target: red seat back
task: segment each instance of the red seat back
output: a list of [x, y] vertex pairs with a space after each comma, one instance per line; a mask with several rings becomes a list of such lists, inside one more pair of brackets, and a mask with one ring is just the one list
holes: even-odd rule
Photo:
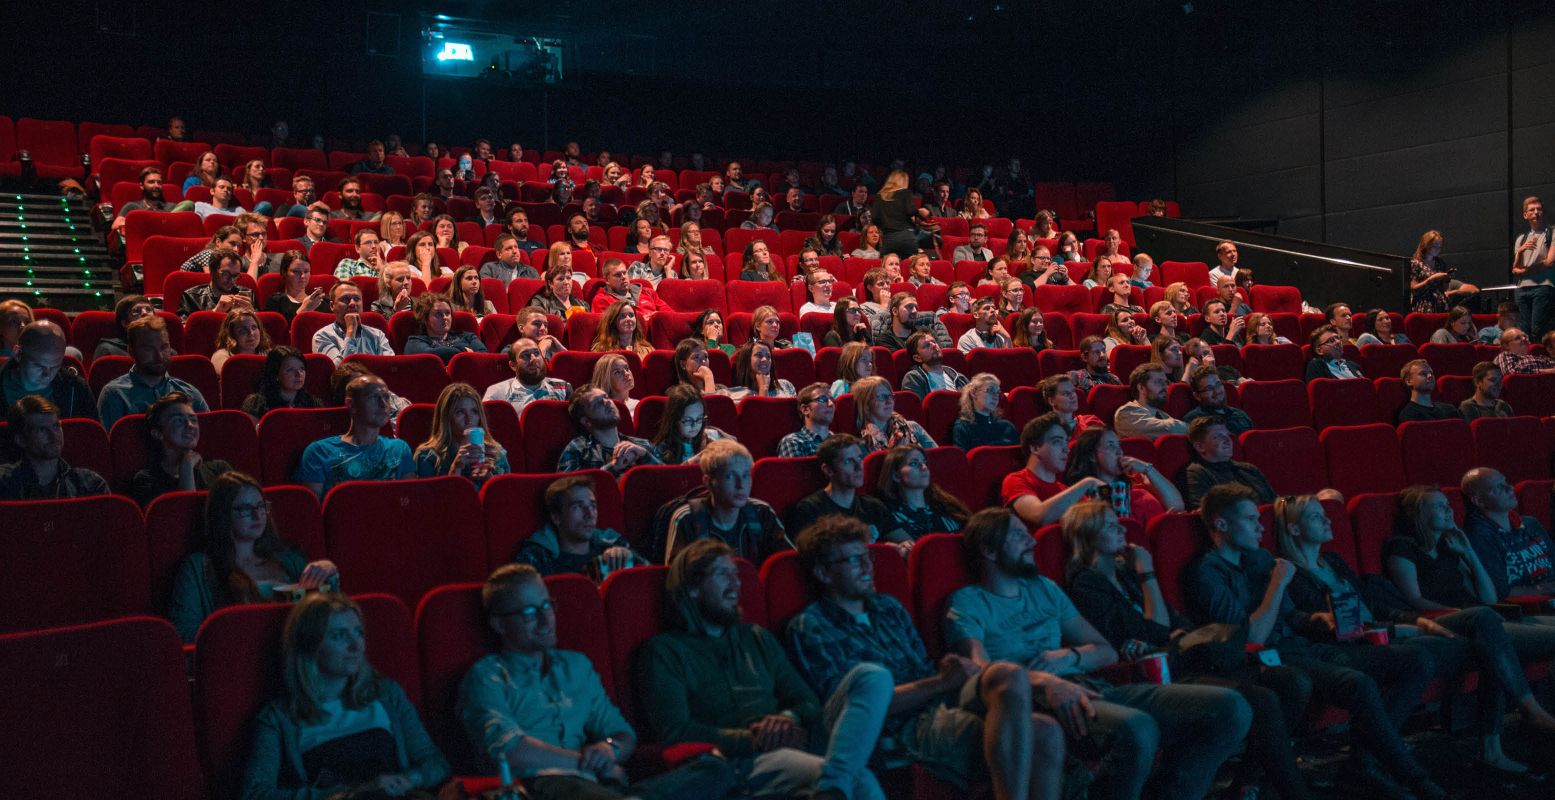
[[[765, 593], [768, 627], [781, 636], [791, 619], [817, 597], [806, 575], [802, 575], [796, 550], [776, 553], [761, 566], [760, 574]], [[878, 543], [868, 546], [874, 567], [875, 592], [895, 597], [911, 615], [914, 606], [909, 584], [907, 562], [893, 545]]]
[[1319, 429], [1337, 425], [1365, 425], [1379, 421], [1375, 388], [1371, 381], [1359, 379], [1344, 380], [1321, 378], [1307, 383], [1313, 426]]
[[1519, 416], [1506, 418], [1484, 418], [1473, 420], [1470, 425], [1474, 441], [1474, 460], [1476, 465], [1490, 466], [1500, 471], [1513, 483], [1525, 480], [1547, 480], [1552, 478], [1549, 449], [1545, 444], [1546, 438], [1538, 418]]
[[386, 482], [347, 482], [334, 487], [325, 498], [323, 509], [327, 547], [332, 560], [350, 566], [350, 587], [362, 591], [382, 591], [396, 595], [409, 605], [419, 601], [422, 595], [440, 584], [483, 579], [486, 573], [481, 503], [471, 482], [463, 477], [449, 476]]
[[308, 409], [276, 409], [269, 412], [259, 421], [258, 436], [260, 442], [261, 480], [266, 486], [295, 483], [293, 476], [302, 454], [308, 445], [317, 440], [344, 434], [349, 428], [349, 417], [342, 406]]
[[[200, 427], [200, 443], [198, 449], [203, 458], [228, 461], [237, 471], [257, 477], [262, 469], [258, 442], [253, 419], [239, 410], [215, 410], [197, 414]], [[113, 461], [113, 471], [105, 476], [116, 489], [127, 493], [134, 473], [149, 466], [149, 454], [147, 450], [145, 417], [141, 413], [122, 417], [110, 432], [109, 443]]]
[[1407, 483], [1398, 440], [1392, 425], [1380, 423], [1366, 425], [1336, 426], [1323, 430], [1319, 436], [1332, 486], [1348, 496], [1365, 492], [1393, 492], [1402, 489]]
[[1246, 376], [1258, 381], [1293, 379], [1304, 379], [1305, 364], [1299, 347], [1294, 344], [1251, 344], [1244, 347], [1241, 354], [1245, 367]]
[[[564, 475], [557, 473], [522, 473], [497, 476], [486, 483], [481, 492], [482, 511], [484, 515], [486, 565], [490, 570], [513, 561], [520, 546], [535, 532], [548, 522], [543, 495], [549, 486]], [[587, 477], [592, 481], [598, 509], [597, 527], [623, 531], [625, 524], [621, 492], [614, 478], [602, 470], [595, 469], [566, 474]]]
[[0, 517], [6, 520], [7, 534], [0, 538], [0, 632], [84, 623], [114, 617], [148, 613], [151, 609], [148, 554], [141, 511], [127, 498], [109, 495], [67, 500], [0, 502]]
[[930, 657], [937, 659], [947, 650], [942, 631], [949, 594], [971, 583], [965, 565], [962, 537], [953, 534], [943, 533], [928, 535], [918, 540], [910, 554], [908, 564], [913, 603], [910, 608], [924, 637], [924, 643]]
[[1408, 484], [1456, 485], [1467, 471], [1474, 466], [1474, 443], [1469, 424], [1459, 419], [1401, 423], [1397, 429]]
[[1256, 380], [1243, 383], [1237, 387], [1243, 409], [1259, 428], [1306, 427], [1310, 425], [1310, 414], [1306, 386], [1299, 380], [1289, 379], [1285, 380]]
[[1290, 428], [1250, 430], [1239, 437], [1244, 459], [1262, 469], [1274, 491], [1284, 494], [1299, 494], [1314, 493], [1330, 485], [1322, 456], [1322, 448], [1317, 433], [1311, 428], [1305, 425]]

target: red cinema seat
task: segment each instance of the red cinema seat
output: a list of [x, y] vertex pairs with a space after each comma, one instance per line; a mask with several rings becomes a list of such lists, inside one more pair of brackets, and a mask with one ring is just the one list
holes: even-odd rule
[[1078, 342], [1089, 336], [1106, 337], [1106, 326], [1109, 321], [1108, 315], [1084, 312], [1070, 314], [1068, 318], [1072, 336], [1078, 347]]
[[1262, 470], [1274, 491], [1284, 494], [1301, 494], [1314, 493], [1330, 485], [1323, 461], [1321, 444], [1317, 433], [1310, 427], [1304, 425], [1296, 427], [1273, 429], [1257, 429], [1244, 432], [1240, 438], [1242, 457]]
[[429, 353], [410, 355], [381, 356], [360, 354], [348, 356], [346, 360], [360, 362], [374, 374], [383, 379], [391, 391], [416, 403], [435, 403], [448, 381], [448, 375], [440, 358]]
[[323, 514], [328, 551], [333, 561], [350, 566], [350, 586], [360, 591], [392, 593], [410, 605], [439, 584], [479, 580], [486, 576], [485, 547], [481, 503], [471, 482], [461, 477], [446, 476], [385, 482], [348, 482], [335, 486], [324, 499]]
[[1168, 480], [1175, 480], [1191, 461], [1193, 452], [1185, 434], [1170, 434], [1157, 438], [1154, 442], [1155, 455], [1150, 460]]
[[946, 650], [943, 632], [944, 618], [949, 595], [971, 582], [965, 566], [962, 536], [945, 533], [934, 533], [919, 539], [909, 555], [908, 566], [913, 601], [910, 609], [918, 623], [927, 651], [931, 658], [939, 658]]
[[1412, 312], [1405, 315], [1403, 332], [1411, 341], [1424, 344], [1429, 342], [1431, 335], [1438, 329], [1443, 327], [1449, 315], [1445, 313]]
[[552, 472], [556, 470], [560, 455], [570, 441], [578, 434], [567, 411], [567, 402], [558, 400], [537, 400], [526, 404], [520, 416], [520, 426], [525, 442], [523, 450], [524, 470], [531, 472]]
[[1024, 468], [1026, 457], [1021, 447], [1017, 445], [1002, 446], [986, 446], [974, 448], [966, 454], [968, 466], [966, 486], [962, 500], [973, 510], [1003, 505], [1000, 490], [1004, 478], [1011, 473]]
[[1413, 344], [1397, 344], [1391, 345], [1375, 344], [1360, 348], [1359, 362], [1366, 377], [1374, 379], [1388, 377], [1399, 378], [1404, 365], [1420, 356]]
[[[797, 550], [777, 553], [762, 565], [760, 573], [765, 592], [768, 628], [780, 636], [787, 628], [789, 621], [815, 599], [807, 577], [801, 573]], [[907, 562], [893, 544], [876, 543], [868, 546], [874, 569], [875, 590], [882, 595], [890, 595], [900, 602], [910, 615], [913, 605], [909, 583]]]
[[1484, 418], [1473, 420], [1470, 425], [1474, 441], [1474, 460], [1476, 465], [1490, 466], [1500, 471], [1513, 483], [1528, 480], [1547, 480], [1552, 478], [1549, 448], [1543, 445], [1547, 438], [1538, 418], [1519, 416], [1506, 418]]
[[[108, 479], [112, 471], [111, 453], [107, 434], [97, 420], [89, 418], [60, 419], [64, 443], [60, 457], [73, 466], [89, 469]], [[18, 460], [22, 456], [8, 430], [8, 424], [0, 420], [0, 461], [7, 463]]]
[[508, 356], [498, 353], [484, 353], [466, 352], [455, 355], [447, 365], [448, 381], [469, 384], [482, 394], [491, 386], [506, 380], [514, 376]]
[[1459, 419], [1432, 421], [1404, 422], [1396, 428], [1408, 484], [1456, 485], [1465, 473], [1474, 466], [1474, 441], [1469, 424]]
[[779, 281], [753, 281], [733, 280], [727, 284], [727, 307], [731, 312], [753, 312], [762, 306], [771, 305], [781, 312], [792, 312], [791, 300], [787, 284]]
[[935, 441], [949, 444], [952, 440], [952, 428], [960, 414], [960, 392], [955, 390], [935, 390], [925, 396], [922, 402], [924, 413], [923, 427]]
[[534, 296], [544, 287], [544, 281], [536, 278], [516, 278], [508, 284], [506, 291], [507, 307], [510, 313], [515, 313], [529, 304]]
[[1096, 415], [1106, 424], [1111, 427], [1117, 410], [1133, 400], [1133, 392], [1128, 385], [1098, 384], [1091, 387], [1088, 397], [1088, 405], [1092, 414]]
[[603, 312], [578, 312], [573, 314], [566, 319], [562, 338], [569, 351], [580, 352], [589, 351], [603, 316]]
[[460, 684], [476, 661], [500, 649], [500, 641], [483, 614], [480, 598], [481, 583], [463, 583], [437, 587], [423, 597], [415, 612], [415, 631], [422, 684], [422, 717], [428, 732], [457, 774], [479, 774], [484, 760], [473, 749], [456, 711]]
[[17, 119], [15, 125], [16, 149], [30, 151], [39, 177], [52, 178], [80, 177], [82, 170], [79, 157], [77, 132], [74, 122], [66, 120], [44, 120], [23, 117]]
[[1397, 436], [1392, 425], [1378, 423], [1369, 425], [1337, 426], [1323, 430], [1318, 437], [1324, 448], [1325, 461], [1332, 486], [1349, 497], [1361, 493], [1393, 492], [1404, 488], [1408, 483]]
[[1347, 499], [1347, 506], [1358, 566], [1362, 574], [1385, 574], [1382, 553], [1384, 541], [1395, 533], [1395, 523], [1398, 507], [1398, 493], [1365, 493]]
[[[773, 361], [772, 373], [774, 377], [790, 381], [796, 390], [816, 381], [817, 377], [812, 356], [808, 350], [798, 347], [791, 347], [772, 351]], [[952, 364], [952, 357], [960, 354], [953, 351], [946, 351], [944, 355], [947, 365]]]
[[1313, 426], [1319, 429], [1337, 425], [1365, 425], [1379, 421], [1375, 388], [1371, 381], [1362, 379], [1343, 380], [1322, 378], [1309, 382], [1307, 386]]
[[1538, 481], [1523, 481], [1516, 485], [1519, 513], [1539, 520], [1548, 531], [1551, 524], [1552, 489], [1555, 489], [1555, 482], [1542, 480]]
[[1302, 381], [1295, 379], [1281, 380], [1257, 380], [1245, 382], [1237, 387], [1242, 408], [1253, 420], [1256, 426], [1263, 428], [1308, 427], [1311, 421], [1306, 386]]
[[1181, 573], [1208, 538], [1198, 514], [1193, 512], [1169, 512], [1156, 517], [1147, 527], [1147, 535], [1151, 543], [1159, 585], [1166, 600], [1173, 608], [1183, 608]]
[[661, 506], [704, 484], [701, 468], [694, 464], [674, 465], [642, 465], [631, 468], [621, 478], [621, 493], [624, 505], [624, 527], [620, 531], [636, 549], [652, 559], [662, 560], [663, 554], [649, 551], [658, 543], [648, 541], [650, 521]]
[[[7, 677], [0, 685], [0, 723], [8, 734], [0, 738], [0, 796], [18, 798], [68, 794], [73, 796], [143, 798], [150, 800], [194, 800], [207, 796], [196, 753], [197, 741], [181, 642], [170, 624], [162, 619], [140, 616], [111, 621], [0, 637], [0, 661]], [[234, 760], [239, 769], [245, 760], [241, 755]]]
[[1555, 415], [1555, 374], [1537, 374], [1527, 375], [1516, 374], [1505, 376], [1501, 398], [1511, 405], [1518, 415], [1526, 416], [1545, 417]]
[[753, 469], [751, 495], [769, 504], [781, 519], [789, 509], [795, 502], [824, 487], [826, 481], [814, 456], [798, 458], [767, 457], [757, 461]]
[[[547, 513], [544, 506], [544, 494], [547, 487], [564, 475], [557, 473], [503, 474], [491, 479], [481, 490], [482, 511], [485, 517], [485, 551], [486, 565], [490, 570], [513, 561], [518, 549], [528, 537], [547, 523]], [[587, 470], [568, 474], [586, 477], [592, 481], [598, 508], [598, 527], [624, 531], [624, 517], [621, 494], [615, 480], [603, 470]]]
[[1058, 286], [1049, 284], [1035, 287], [1028, 304], [1040, 308], [1046, 313], [1056, 312], [1067, 314], [1086, 313], [1092, 311], [1089, 290], [1082, 285], [1073, 284]]
[[1126, 380], [1135, 367], [1150, 361], [1152, 357], [1152, 350], [1150, 345], [1119, 344], [1109, 354], [1109, 369], [1113, 374], [1118, 375]]
[[[211, 797], [228, 799], [240, 796], [243, 772], [251, 747], [253, 720], [258, 711], [282, 692], [282, 633], [291, 605], [278, 603], [233, 606], [217, 610], [201, 628], [194, 651], [195, 701], [200, 727], [199, 756], [210, 783]], [[368, 662], [380, 673], [397, 682], [414, 705], [421, 698], [421, 680], [411, 616], [406, 606], [393, 596], [372, 594], [352, 597], [361, 608]]]
[[0, 537], [0, 632], [78, 624], [107, 618], [148, 613], [151, 609], [147, 544], [140, 511], [129, 498], [111, 495], [65, 500], [0, 502], [0, 517], [6, 520], [7, 535]]
[[1067, 350], [1045, 349], [1037, 354], [1039, 370], [1042, 378], [1083, 368], [1083, 363], [1077, 350]]
[[1212, 286], [1209, 276], [1210, 269], [1208, 264], [1203, 262], [1185, 262], [1168, 260], [1160, 262], [1161, 276], [1157, 283], [1164, 286], [1179, 282], [1185, 283], [1190, 290], [1203, 286]]
[[307, 446], [316, 440], [344, 434], [349, 428], [349, 418], [343, 406], [307, 409], [276, 409], [269, 412], [260, 420], [257, 433], [260, 443], [261, 479], [265, 486], [296, 483], [293, 476], [302, 455]]
[[1251, 290], [1250, 303], [1254, 311], [1268, 313], [1290, 313], [1299, 314], [1302, 310], [1302, 301], [1300, 291], [1297, 287], [1283, 286], [1254, 285]]
[[[726, 313], [728, 306], [724, 282], [713, 280], [667, 279], [660, 282], [656, 290], [658, 297], [676, 311], [692, 313], [698, 313], [709, 308], [717, 309], [720, 313]], [[780, 309], [788, 308], [786, 302]]]
[[1244, 374], [1253, 380], [1264, 381], [1292, 379], [1301, 380], [1305, 374], [1305, 365], [1300, 347], [1293, 344], [1252, 344], [1244, 347], [1241, 354], [1245, 367]]
[[1419, 346], [1418, 353], [1431, 364], [1439, 380], [1444, 376], [1468, 376], [1472, 374], [1473, 367], [1481, 358], [1476, 345], [1470, 344], [1438, 344], [1428, 342]]
[[125, 239], [125, 258], [127, 263], [141, 263], [143, 259], [143, 247], [146, 240], [152, 236], [157, 235], [174, 238], [195, 239], [209, 239], [198, 216], [190, 212], [162, 212], [146, 210], [139, 210], [128, 213], [123, 230]]
[[741, 431], [741, 443], [747, 447], [757, 459], [778, 455], [778, 444], [783, 437], [799, 429], [802, 425], [796, 398], [749, 397], [738, 405], [739, 426]]
[[1020, 387], [1035, 387], [1044, 374], [1040, 362], [1040, 355], [1027, 348], [996, 349], [992, 348], [977, 348], [966, 355], [969, 374], [988, 372], [998, 376], [1002, 391], [1009, 392]]
[[[243, 412], [234, 410], [214, 410], [197, 414], [200, 431], [199, 452], [204, 459], [227, 461], [234, 469], [249, 475], [258, 475], [261, 468], [258, 442], [253, 419]], [[127, 494], [134, 474], [149, 464], [144, 415], [135, 414], [121, 418], [110, 433], [109, 440], [113, 461], [113, 471], [107, 477], [111, 485]]]

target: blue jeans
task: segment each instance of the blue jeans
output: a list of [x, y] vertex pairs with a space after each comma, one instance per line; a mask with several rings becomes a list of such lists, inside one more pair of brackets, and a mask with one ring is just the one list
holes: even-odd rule
[[1555, 285], [1541, 284], [1533, 286], [1518, 287], [1513, 294], [1519, 309], [1520, 324], [1531, 340], [1537, 342], [1549, 330], [1555, 326]]
[[885, 794], [867, 765], [879, 737], [894, 690], [894, 680], [887, 670], [873, 663], [861, 663], [848, 672], [828, 699], [823, 710], [824, 730], [815, 732], [811, 740], [825, 748], [825, 758], [787, 747], [756, 756], [747, 787], [754, 796], [790, 796], [808, 790], [838, 789], [851, 800], [885, 800]]

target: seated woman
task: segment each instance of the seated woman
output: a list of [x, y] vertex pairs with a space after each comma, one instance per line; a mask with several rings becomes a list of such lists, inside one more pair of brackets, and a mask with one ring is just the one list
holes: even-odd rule
[[311, 275], [311, 265], [302, 250], [293, 250], [281, 254], [278, 265], [283, 278], [282, 290], [267, 297], [263, 305], [263, 310], [282, 314], [290, 323], [299, 312], [327, 310], [327, 288], [322, 286], [310, 292], [308, 285]]
[[727, 355], [732, 356], [735, 351], [735, 347], [725, 341], [725, 327], [722, 315], [717, 309], [709, 308], [696, 317], [693, 323], [693, 330], [697, 332], [707, 349], [716, 349], [721, 350]]
[[737, 402], [751, 396], [770, 397], [793, 397], [797, 394], [791, 382], [776, 375], [771, 346], [759, 340], [752, 340], [738, 349], [733, 358], [733, 373], [728, 395]]
[[1358, 347], [1363, 347], [1376, 344], [1411, 344], [1410, 340], [1401, 332], [1394, 332], [1392, 316], [1384, 309], [1376, 308], [1367, 312], [1366, 316], [1369, 330], [1357, 338], [1356, 343]]
[[[185, 272], [209, 273], [215, 250], [222, 248], [230, 249], [241, 254], [246, 268], [251, 264], [252, 249], [244, 247], [243, 230], [235, 225], [223, 225], [216, 229], [204, 248], [191, 256], [180, 264], [179, 270]], [[184, 210], [192, 210], [192, 202], [189, 208]], [[258, 277], [252, 271], [251, 276]]]
[[205, 489], [221, 475], [233, 469], [228, 462], [215, 459], [205, 461], [197, 451], [200, 436], [199, 421], [188, 394], [174, 391], [154, 401], [145, 413], [144, 430], [147, 464], [132, 477], [131, 497], [144, 508], [158, 496], [171, 492]]
[[963, 197], [957, 214], [964, 219], [987, 219], [992, 216], [984, 205], [982, 193], [977, 188], [968, 188]]
[[873, 376], [860, 379], [853, 384], [851, 391], [854, 401], [855, 421], [864, 454], [899, 446], [915, 446], [926, 450], [938, 445], [918, 422], [908, 420], [894, 409], [894, 392], [884, 377]]
[[682, 279], [689, 280], [708, 280], [712, 278], [708, 268], [706, 258], [702, 253], [692, 252], [678, 257], [671, 267], [676, 270]]
[[437, 356], [446, 364], [457, 354], [465, 352], [487, 352], [486, 346], [473, 332], [453, 330], [454, 309], [449, 297], [428, 291], [416, 299], [414, 313], [421, 332], [409, 336], [405, 348], [405, 354], [431, 353]]
[[645, 260], [649, 252], [649, 247], [651, 240], [657, 233], [650, 220], [638, 216], [633, 222], [627, 233], [625, 241], [625, 251], [629, 254], [636, 254]]
[[213, 151], [206, 151], [197, 158], [194, 167], [182, 185], [182, 191], [186, 194], [190, 188], [202, 185], [208, 189], [214, 186], [216, 180], [222, 176], [221, 165], [217, 156]]
[[780, 338], [781, 326], [781, 318], [776, 308], [768, 304], [757, 308], [753, 313], [751, 334], [754, 341], [759, 341], [772, 350], [790, 348], [794, 345], [789, 339]]
[[1182, 348], [1183, 356], [1185, 360], [1183, 373], [1184, 377], [1189, 376], [1201, 366], [1211, 366], [1215, 368], [1222, 381], [1233, 385], [1241, 382], [1242, 377], [1236, 369], [1228, 364], [1217, 364], [1213, 349], [1203, 338], [1191, 338]]
[[1088, 276], [1082, 281], [1082, 285], [1088, 289], [1107, 285], [1109, 280], [1113, 277], [1111, 260], [1098, 258], [1094, 263]]
[[1002, 393], [998, 377], [990, 373], [978, 373], [971, 378], [960, 391], [960, 412], [951, 429], [952, 444], [968, 451], [977, 446], [992, 445], [1012, 445], [1018, 442], [1018, 432], [1012, 422], [1002, 418], [1000, 408]]
[[871, 345], [864, 341], [852, 341], [843, 345], [837, 363], [837, 377], [830, 386], [830, 394], [834, 397], [850, 392], [853, 384], [860, 380], [874, 375], [874, 352]]
[[998, 300], [998, 313], [1000, 317], [1005, 317], [1011, 314], [1018, 314], [1024, 307], [1024, 299], [1026, 291], [1024, 283], [1016, 277], [1005, 277], [999, 285], [1000, 292]]
[[673, 385], [683, 385], [693, 388], [700, 394], [722, 393], [728, 391], [716, 383], [713, 372], [708, 363], [708, 350], [705, 343], [695, 338], [686, 338], [677, 344], [673, 362]]
[[971, 515], [964, 503], [935, 484], [924, 449], [905, 444], [888, 451], [882, 463], [875, 496], [891, 509], [894, 524], [887, 527], [905, 533], [907, 547], [929, 533], [959, 531]]
[[1046, 335], [1043, 313], [1040, 308], [1032, 307], [1021, 311], [1012, 330], [1012, 346], [1016, 348], [1029, 348], [1036, 353], [1052, 348], [1053, 344]]
[[441, 392], [433, 413], [429, 438], [415, 449], [414, 457], [419, 478], [462, 474], [478, 487], [491, 477], [512, 472], [504, 449], [491, 434], [480, 393], [466, 383], [451, 383]]
[[1185, 508], [1182, 495], [1170, 479], [1149, 462], [1126, 455], [1117, 434], [1107, 428], [1088, 428], [1077, 433], [1071, 450], [1065, 480], [1071, 485], [1087, 477], [1098, 478], [1107, 488], [1103, 496], [1121, 517], [1136, 520], [1143, 526], [1167, 511], [1181, 511]]
[[1254, 312], [1246, 316], [1247, 344], [1291, 344], [1292, 342], [1287, 338], [1277, 334], [1272, 317], [1268, 314], [1263, 312]]
[[771, 281], [786, 282], [781, 269], [774, 261], [767, 243], [757, 238], [746, 245], [743, 251], [739, 279], [743, 281]]
[[594, 352], [633, 351], [641, 358], [653, 349], [646, 330], [639, 326], [639, 321], [635, 308], [627, 301], [617, 301], [608, 306], [603, 314], [590, 349]]
[[406, 245], [406, 223], [403, 215], [396, 211], [384, 211], [379, 218], [379, 240], [380, 255], [386, 262], [388, 251], [394, 247]]
[[270, 349], [266, 354], [266, 360], [255, 391], [246, 397], [242, 404], [242, 410], [258, 421], [270, 410], [278, 408], [316, 408], [321, 406], [321, 402], [306, 391], [305, 386], [307, 374], [306, 362], [302, 353], [294, 347], [282, 345]]
[[712, 254], [716, 251], [704, 241], [701, 224], [693, 221], [681, 223], [680, 230], [680, 238], [676, 245], [676, 259], [682, 259], [694, 253], [703, 256]]
[[880, 229], [876, 224], [865, 225], [861, 234], [859, 245], [846, 257], [873, 259], [881, 258], [880, 248], [882, 237]]
[[827, 214], [819, 218], [815, 233], [806, 239], [802, 246], [809, 248], [813, 247], [821, 256], [835, 256], [840, 258], [844, 257], [835, 216]]
[[858, 343], [869, 344], [872, 340], [870, 322], [861, 305], [853, 298], [846, 297], [835, 300], [833, 311], [833, 325], [823, 338], [822, 344], [826, 347], [843, 347], [849, 343]]
[[1118, 344], [1146, 344], [1150, 342], [1148, 334], [1143, 327], [1136, 324], [1131, 311], [1125, 310], [1120, 310], [1111, 313], [1105, 331], [1104, 346], [1109, 354]]
[[379, 275], [378, 282], [378, 296], [370, 306], [370, 310], [377, 312], [387, 320], [397, 313], [403, 311], [414, 311], [416, 298], [411, 295], [414, 288], [413, 272], [407, 262], [400, 261], [386, 263]]
[[466, 311], [475, 315], [477, 319], [496, 312], [494, 305], [484, 294], [478, 266], [462, 265], [455, 273], [447, 289], [446, 296], [451, 302], [454, 311]]
[[452, 274], [452, 270], [442, 263], [441, 257], [437, 252], [435, 241], [432, 233], [427, 231], [419, 231], [410, 235], [406, 244], [405, 259], [412, 271], [412, 275], [428, 285], [436, 277]]
[[1152, 349], [1150, 363], [1160, 365], [1167, 376], [1169, 382], [1187, 381], [1190, 376], [1186, 372], [1182, 345], [1178, 343], [1176, 339], [1163, 335], [1159, 335], [1150, 342]]
[[760, 202], [753, 202], [749, 217], [739, 227], [745, 230], [762, 230], [779, 231], [773, 222], [775, 215], [775, 209], [770, 203]]
[[1059, 234], [1057, 241], [1057, 247], [1053, 255], [1054, 261], [1059, 264], [1067, 264], [1085, 261], [1083, 250], [1076, 234], [1070, 231], [1065, 231]]
[[[945, 286], [944, 282], [932, 276], [932, 262], [928, 255], [923, 253], [919, 253], [908, 257], [904, 265], [907, 281], [915, 287], [930, 285]], [[1008, 267], [1005, 271], [1008, 275]]]
[[283, 692], [256, 715], [242, 797], [367, 797], [434, 796], [451, 775], [449, 764], [432, 741], [403, 689], [393, 680], [376, 672], [367, 660], [362, 611], [354, 601], [337, 594], [313, 594], [291, 608], [282, 636]]
[[436, 248], [452, 249], [461, 254], [470, 244], [461, 240], [458, 234], [456, 222], [452, 216], [447, 214], [442, 214], [434, 217], [433, 234]]
[[570, 247], [562, 241], [553, 245], [548, 259], [551, 263], [544, 276], [545, 284], [531, 297], [530, 304], [564, 320], [575, 312], [587, 312], [589, 308], [587, 303], [573, 295], [572, 255]]
[[991, 285], [995, 286], [1002, 285], [1007, 278], [1011, 277], [1010, 260], [1006, 257], [1001, 255], [993, 258], [986, 266], [983, 273], [979, 276], [975, 285], [979, 287]]
[[1469, 310], [1462, 306], [1455, 306], [1448, 311], [1448, 316], [1442, 327], [1431, 334], [1430, 342], [1440, 344], [1474, 344], [1479, 342], [1475, 323]]
[[270, 335], [253, 310], [243, 309], [228, 312], [219, 329], [215, 341], [216, 348], [210, 359], [215, 372], [219, 375], [225, 362], [234, 354], [265, 354], [271, 347]]
[[168, 607], [170, 619], [185, 643], [192, 643], [202, 622], [218, 609], [232, 605], [275, 601], [275, 588], [294, 584], [306, 590], [338, 591], [338, 569], [328, 560], [308, 562], [305, 556], [276, 532], [260, 482], [245, 474], [233, 470], [214, 479], [204, 503], [203, 548], [186, 555], [177, 568]]
[[112, 355], [130, 357], [125, 331], [130, 323], [143, 317], [156, 315], [156, 310], [150, 299], [142, 295], [132, 294], [124, 297], [115, 304], [114, 314], [117, 336], [104, 338], [99, 341], [94, 351], [93, 360]]
[[1164, 300], [1168, 303], [1178, 312], [1180, 323], [1185, 326], [1188, 317], [1198, 313], [1198, 309], [1192, 305], [1192, 294], [1185, 282], [1174, 282], [1166, 287], [1164, 291]]
[[[1480, 760], [1483, 765], [1505, 772], [1522, 773], [1529, 767], [1508, 758], [1500, 746], [1505, 697], [1510, 695], [1519, 706], [1526, 723], [1548, 730], [1555, 728], [1555, 718], [1541, 706], [1529, 688], [1517, 651], [1499, 615], [1484, 606], [1466, 607], [1441, 616], [1424, 616], [1394, 592], [1359, 578], [1338, 553], [1320, 551], [1333, 537], [1332, 525], [1321, 502], [1312, 495], [1276, 499], [1273, 510], [1274, 529], [1282, 555], [1298, 569], [1288, 588], [1288, 595], [1298, 611], [1316, 615], [1331, 627], [1336, 627], [1335, 609], [1355, 609], [1348, 621], [1361, 624], [1388, 623], [1415, 627], [1422, 635], [1394, 640], [1390, 647], [1424, 650], [1436, 664], [1438, 677], [1451, 682], [1473, 669], [1481, 672], [1477, 721], [1480, 737]], [[1432, 493], [1439, 497], [1449, 522], [1452, 512], [1443, 495], [1427, 487], [1414, 487], [1405, 493], [1431, 517], [1438, 509]]]
[[666, 464], [695, 464], [707, 442], [730, 438], [728, 434], [718, 428], [706, 424], [706, 415], [701, 393], [692, 385], [681, 384], [669, 387], [666, 393], [666, 404], [657, 434], [653, 438], [654, 453]]
[[610, 353], [597, 360], [592, 373], [591, 382], [605, 392], [610, 399], [624, 405], [629, 412], [635, 412], [640, 400], [630, 395], [635, 386], [635, 377], [628, 361], [619, 353]]

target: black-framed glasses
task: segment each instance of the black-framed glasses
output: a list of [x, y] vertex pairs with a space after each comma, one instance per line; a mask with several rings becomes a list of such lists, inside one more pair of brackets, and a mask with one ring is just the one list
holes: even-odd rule
[[533, 622], [541, 613], [554, 612], [555, 606], [552, 599], [548, 598], [538, 604], [528, 605], [512, 611], [494, 613], [493, 616], [500, 618], [518, 616], [526, 622]]

